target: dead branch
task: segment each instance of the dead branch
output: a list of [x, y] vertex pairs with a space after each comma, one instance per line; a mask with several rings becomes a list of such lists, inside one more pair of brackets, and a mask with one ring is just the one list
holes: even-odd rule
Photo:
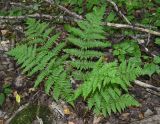
[[106, 25], [111, 27], [120, 28], [132, 29], [135, 30], [147, 33], [151, 33], [149, 34], [160, 36], [160, 32], [155, 31], [150, 29], [139, 27], [125, 24], [123, 24], [111, 23], [107, 22]]
[[143, 87], [147, 89], [150, 89], [155, 91], [160, 92], [160, 87], [156, 87], [152, 85], [144, 83], [144, 82], [137, 80], [135, 80], [134, 83], [139, 86]]
[[43, 0], [46, 2], [52, 5], [57, 5], [57, 7], [61, 10], [74, 17], [75, 18], [80, 19], [80, 20], [84, 18], [82, 16], [77, 14], [74, 12], [72, 12], [66, 8], [60, 5], [54, 3], [53, 1], [49, 0]]
[[63, 20], [63, 16], [58, 16], [60, 17], [56, 16], [54, 16], [43, 14], [39, 14], [38, 13], [31, 15], [17, 16], [0, 16], [1, 21], [3, 19], [18, 19], [22, 20], [28, 18], [42, 18], [49, 19], [62, 18]]
[[[37, 12], [37, 14], [22, 16], [0, 16], [0, 19], [10, 19], [8, 20], [12, 19], [10, 20], [14, 19], [23, 20], [27, 18], [42, 18], [49, 19], [49, 20], [58, 18], [59, 19], [63, 19], [75, 21], [79, 21], [76, 19], [70, 18], [62, 16], [54, 16], [43, 14], [38, 14]], [[105, 25], [116, 28], [122, 28], [135, 30], [143, 32], [152, 34], [153, 35], [160, 36], [160, 32], [145, 28], [134, 26], [125, 24], [121, 24], [106, 22], [108, 23], [104, 23], [104, 25]]]
[[126, 17], [119, 9], [115, 2], [111, 0], [106, 0], [113, 5], [115, 9], [120, 15], [121, 16], [122, 16], [127, 23], [131, 25], [131, 23]]

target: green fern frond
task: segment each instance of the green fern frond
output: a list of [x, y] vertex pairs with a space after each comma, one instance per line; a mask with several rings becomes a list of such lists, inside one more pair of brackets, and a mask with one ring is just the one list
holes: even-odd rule
[[[87, 99], [89, 108], [93, 108], [95, 113], [99, 114], [103, 112], [103, 115], [110, 115], [111, 113], [112, 112], [117, 113], [115, 112], [120, 112], [129, 106], [137, 106], [139, 105], [137, 101], [130, 95], [129, 94], [127, 90], [130, 85], [130, 81], [134, 80], [141, 74], [141, 70], [139, 66], [138, 67], [129, 61], [128, 62], [124, 61], [119, 65], [115, 62], [106, 63], [102, 64], [102, 60], [99, 60], [99, 61], [96, 65], [93, 70], [90, 74], [88, 78], [86, 78], [85, 82], [79, 87], [75, 93], [74, 98], [75, 99], [76, 99], [80, 96], [82, 96], [86, 101]], [[123, 92], [125, 94], [122, 94], [122, 90]]]
[[[97, 60], [102, 56], [105, 54], [100, 50], [103, 48], [109, 47], [111, 44], [103, 39], [105, 39], [105, 32], [102, 25], [102, 21], [105, 9], [105, 7], [100, 7], [102, 8], [95, 8], [93, 12], [86, 15], [86, 19], [85, 19], [81, 21], [77, 22], [78, 26], [78, 28], [72, 27], [69, 26], [67, 29], [69, 32], [70, 33], [68, 38], [67, 39], [70, 45], [71, 43], [73, 47], [74, 48], [70, 48], [64, 49], [64, 51], [75, 58], [75, 61], [70, 61], [70, 65], [74, 68], [82, 72], [83, 75], [83, 72], [92, 69], [94, 65], [93, 65], [95, 60]], [[93, 60], [94, 58], [94, 62]]]
[[80, 58], [80, 60], [85, 59], [85, 60], [89, 58], [94, 58], [94, 57], [98, 58], [102, 56], [104, 54], [98, 51], [90, 50], [87, 51], [75, 49], [64, 49], [65, 52], [71, 55], [76, 56]]
[[14, 57], [18, 62], [23, 70], [22, 72], [28, 74], [28, 76], [33, 76], [31, 75], [37, 74], [37, 79], [35, 80], [34, 87], [36, 87], [40, 85], [40, 83], [45, 82], [45, 90], [48, 95], [50, 91], [53, 91], [53, 96], [57, 101], [60, 97], [61, 98], [68, 100], [72, 95], [73, 94], [71, 85], [64, 69], [64, 61], [68, 58], [68, 54], [61, 55], [60, 59], [58, 56], [62, 51], [63, 48], [65, 47], [66, 43], [62, 42], [58, 44], [55, 43], [59, 37], [59, 34], [54, 35], [51, 37], [49, 36], [52, 32], [51, 28], [48, 28], [48, 24], [44, 23], [40, 23], [40, 21], [36, 21], [30, 18], [27, 22], [28, 26], [26, 32], [25, 30], [27, 44], [26, 42], [24, 45], [19, 45], [8, 52], [8, 54]]
[[72, 66], [73, 67], [78, 69], [79, 70], [87, 70], [93, 68], [94, 68], [95, 62], [89, 61], [83, 60], [85, 61], [78, 60], [77, 61], [73, 62], [75, 61], [71, 61], [70, 63]]
[[80, 39], [73, 37], [68, 38], [68, 40], [73, 44], [77, 46], [82, 49], [94, 48], [99, 47], [100, 48], [104, 48], [110, 46], [110, 43], [108, 42], [104, 43], [106, 42], [96, 41], [97, 40], [93, 41], [95, 42], [91, 41], [86, 42]]

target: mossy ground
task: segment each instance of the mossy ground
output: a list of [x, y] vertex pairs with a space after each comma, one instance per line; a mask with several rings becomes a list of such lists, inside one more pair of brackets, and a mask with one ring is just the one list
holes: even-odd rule
[[20, 112], [12, 119], [11, 124], [32, 124], [33, 121], [37, 119], [36, 116], [37, 116], [42, 119], [44, 124], [51, 124], [52, 122], [52, 117], [51, 119], [52, 114], [47, 106], [43, 106], [41, 105], [39, 106], [37, 105], [32, 104], [30, 105], [26, 108]]

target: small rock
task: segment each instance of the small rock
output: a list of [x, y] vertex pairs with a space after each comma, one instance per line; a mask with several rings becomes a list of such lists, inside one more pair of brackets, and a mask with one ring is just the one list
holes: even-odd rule
[[8, 66], [8, 68], [13, 68], [14, 67], [13, 63], [10, 63]]
[[26, 85], [25, 77], [22, 75], [20, 75], [15, 79], [14, 84], [16, 87], [17, 88], [25, 87]]
[[1, 64], [0, 62], [0, 71], [6, 70], [4, 69], [6, 68], [2, 65]]
[[1, 109], [0, 111], [0, 117], [2, 117], [2, 113], [3, 113]]
[[122, 120], [129, 120], [129, 117], [130, 113], [123, 113], [119, 118]]
[[16, 70], [14, 68], [10, 68], [6, 70], [8, 71], [8, 72]]
[[146, 109], [148, 110], [144, 113], [144, 117], [146, 117], [150, 116], [154, 114], [150, 109]]
[[6, 113], [7, 112], [3, 112], [1, 109], [0, 111], [0, 118], [4, 118], [4, 117]]
[[94, 116], [93, 123], [94, 124], [99, 124], [99, 123], [102, 119], [102, 117], [98, 116]]
[[7, 77], [4, 79], [4, 83], [7, 84], [11, 84], [13, 80], [13, 77]]
[[132, 124], [160, 124], [160, 115], [156, 115], [152, 116], [149, 118], [144, 119], [140, 121], [136, 121], [131, 123]]
[[160, 107], [155, 107], [155, 109], [158, 115], [160, 115]]
[[3, 64], [1, 65], [9, 65], [11, 63], [9, 62], [5, 60], [5, 61], [0, 62]]
[[7, 75], [4, 71], [0, 71], [0, 76], [3, 77], [7, 76]]
[[110, 122], [106, 122], [105, 124], [112, 124]]

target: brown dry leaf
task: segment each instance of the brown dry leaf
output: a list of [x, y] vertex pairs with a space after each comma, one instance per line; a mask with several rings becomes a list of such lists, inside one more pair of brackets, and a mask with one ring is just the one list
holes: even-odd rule
[[70, 115], [71, 113], [69, 109], [70, 108], [65, 107], [64, 110], [63, 110], [65, 115]]
[[0, 118], [0, 124], [4, 124], [4, 119], [2, 118]]
[[73, 122], [69, 121], [68, 124], [76, 124]]
[[34, 88], [29, 88], [29, 93], [36, 91], [36, 89]]
[[14, 91], [13, 94], [15, 98], [18, 93], [17, 92], [17, 91]]
[[8, 31], [9, 30], [1, 30], [1, 34], [4, 35], [6, 35]]
[[99, 124], [99, 123], [102, 119], [102, 117], [100, 116], [94, 116], [93, 124]]
[[144, 119], [144, 114], [140, 113], [139, 116], [140, 119]]

